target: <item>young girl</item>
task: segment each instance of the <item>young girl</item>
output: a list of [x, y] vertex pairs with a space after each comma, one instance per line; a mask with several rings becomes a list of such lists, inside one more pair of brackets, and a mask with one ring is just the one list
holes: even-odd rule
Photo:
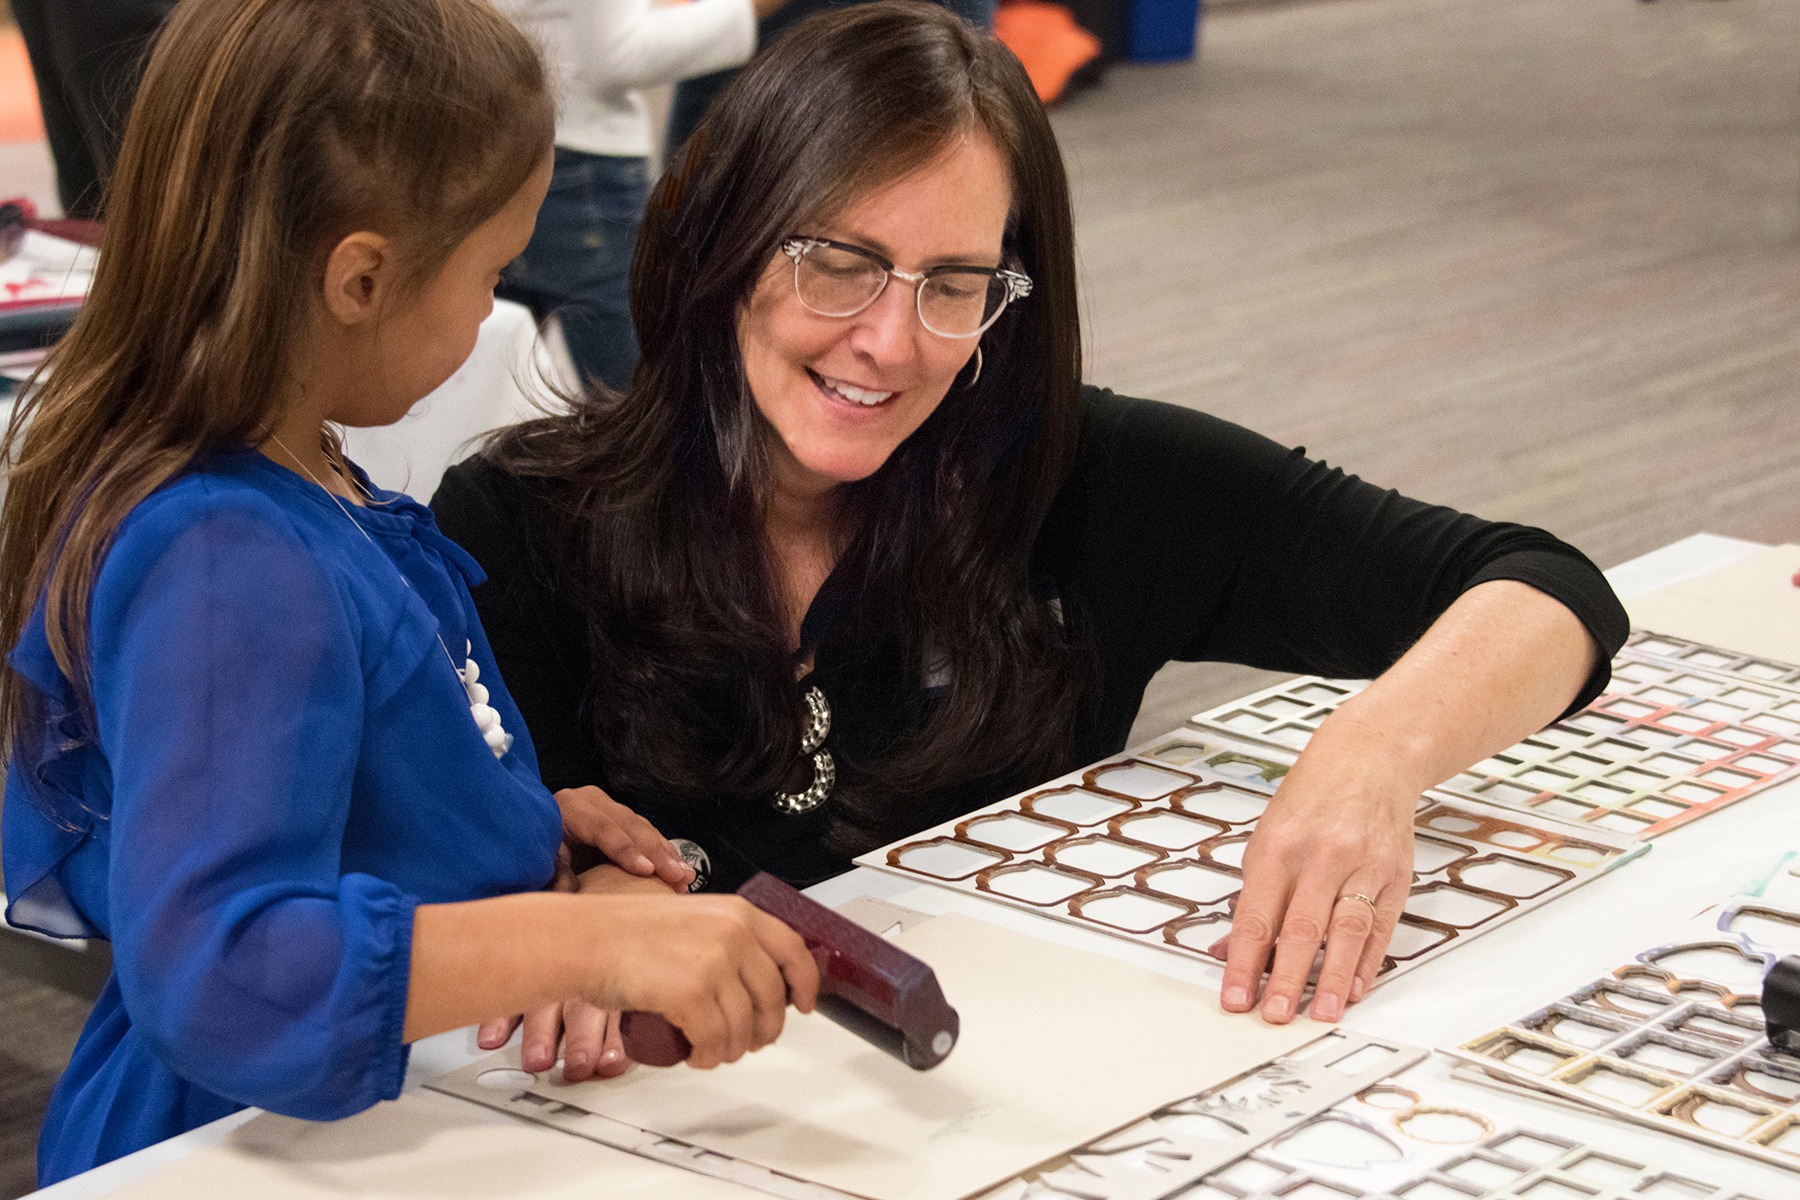
[[689, 1035], [700, 1067], [732, 1059], [776, 1036], [787, 999], [810, 1009], [817, 973], [796, 934], [733, 898], [550, 894], [562, 822], [469, 600], [480, 571], [408, 497], [378, 491], [339, 455], [328, 425], [393, 422], [468, 356], [499, 271], [525, 244], [547, 184], [553, 115], [541, 68], [526, 42], [480, 0], [184, 0], [155, 50], [128, 126], [91, 301], [7, 436], [13, 468], [0, 551], [0, 636], [14, 649], [0, 685], [0, 715], [10, 746], [3, 843], [12, 922], [58, 935], [110, 937], [115, 968], [52, 1100], [39, 1150], [44, 1185], [251, 1104], [314, 1120], [345, 1116], [398, 1093], [411, 1040], [574, 995], [608, 1008], [662, 1010]]

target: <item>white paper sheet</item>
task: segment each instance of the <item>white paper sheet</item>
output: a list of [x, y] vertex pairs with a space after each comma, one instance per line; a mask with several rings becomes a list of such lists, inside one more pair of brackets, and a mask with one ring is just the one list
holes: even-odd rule
[[895, 942], [931, 965], [962, 1020], [961, 1041], [944, 1065], [917, 1073], [823, 1018], [792, 1015], [780, 1041], [760, 1053], [715, 1071], [637, 1069], [621, 1079], [563, 1086], [547, 1073], [532, 1092], [811, 1181], [880, 1200], [949, 1200], [976, 1192], [1179, 1098], [1200, 1092], [1323, 1035], [1325, 1028], [1304, 1019], [1281, 1028], [1253, 1016], [1222, 1013], [1214, 990], [949, 913], [899, 935]]
[[1800, 590], [1791, 581], [1800, 566], [1800, 545], [1775, 546], [1701, 575], [1636, 596], [1626, 602], [1634, 627], [1800, 665]]
[[372, 1200], [472, 1200], [476, 1197], [506, 1197], [510, 1200], [640, 1200], [677, 1196], [687, 1200], [753, 1200], [759, 1193], [522, 1122], [495, 1122], [481, 1110], [460, 1101], [429, 1094], [410, 1094], [343, 1121], [317, 1124], [263, 1113], [233, 1131], [226, 1145], [204, 1148], [111, 1194], [111, 1200], [189, 1200], [201, 1196], [254, 1198], [258, 1200], [326, 1200], [352, 1196]]

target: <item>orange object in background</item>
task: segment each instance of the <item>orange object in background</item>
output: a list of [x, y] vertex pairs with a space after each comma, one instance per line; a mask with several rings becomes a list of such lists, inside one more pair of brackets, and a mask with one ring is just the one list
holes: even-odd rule
[[0, 143], [42, 141], [45, 135], [34, 79], [22, 36], [16, 28], [0, 29]]
[[1069, 8], [1039, 0], [1002, 0], [995, 13], [994, 34], [1020, 59], [1041, 101], [1047, 106], [1061, 97], [1078, 70], [1102, 56], [1102, 43], [1097, 36], [1077, 24]]

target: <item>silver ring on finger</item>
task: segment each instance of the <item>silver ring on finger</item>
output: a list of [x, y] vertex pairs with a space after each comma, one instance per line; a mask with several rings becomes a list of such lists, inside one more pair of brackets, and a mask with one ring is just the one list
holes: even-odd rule
[[1377, 911], [1377, 904], [1375, 899], [1360, 892], [1343, 893], [1338, 897], [1338, 901], [1351, 900], [1359, 901], [1367, 905], [1373, 913]]

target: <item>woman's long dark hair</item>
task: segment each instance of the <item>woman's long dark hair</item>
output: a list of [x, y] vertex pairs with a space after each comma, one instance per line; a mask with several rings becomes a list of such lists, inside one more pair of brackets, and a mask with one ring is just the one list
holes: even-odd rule
[[[555, 582], [587, 618], [594, 684], [584, 718], [605, 759], [607, 782], [625, 799], [641, 791], [670, 799], [767, 798], [794, 766], [802, 711], [785, 613], [763, 532], [771, 436], [746, 386], [736, 339], [737, 318], [782, 240], [933, 160], [962, 135], [985, 132], [1008, 165], [1014, 195], [1004, 252], [1037, 286], [982, 338], [984, 364], [977, 387], [951, 390], [935, 413], [869, 479], [847, 486], [841, 570], [860, 585], [846, 621], [871, 636], [836, 640], [845, 657], [899, 655], [910, 719], [840, 763], [839, 812], [868, 840], [932, 817], [931, 798], [946, 786], [986, 775], [1038, 776], [1064, 765], [1082, 671], [1054, 607], [1033, 584], [1031, 550], [1071, 460], [1078, 421], [1080, 344], [1068, 186], [1052, 130], [1022, 67], [1004, 47], [933, 4], [883, 1], [822, 14], [797, 25], [754, 61], [719, 99], [652, 197], [630, 278], [643, 358], [627, 393], [591, 392], [570, 415], [531, 423], [507, 433], [488, 453], [514, 473], [551, 478], [562, 523]], [[926, 664], [948, 687], [923, 700]]]

